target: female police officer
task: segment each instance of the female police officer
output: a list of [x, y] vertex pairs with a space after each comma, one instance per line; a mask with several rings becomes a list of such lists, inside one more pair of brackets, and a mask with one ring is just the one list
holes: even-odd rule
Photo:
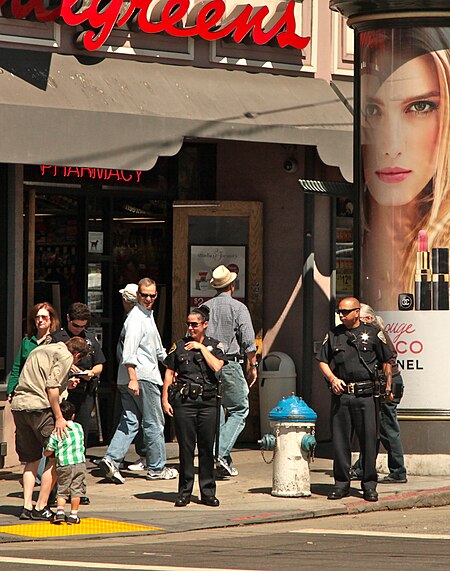
[[[186, 324], [188, 328], [188, 336], [174, 343], [165, 361], [167, 368], [162, 393], [162, 404], [164, 412], [174, 417], [176, 433], [179, 445], [180, 470], [178, 491], [179, 495], [175, 503], [175, 507], [183, 507], [189, 504], [194, 482], [194, 455], [196, 443], [198, 447], [199, 471], [199, 482], [202, 504], [214, 507], [219, 506], [219, 500], [215, 497], [214, 458], [213, 453], [217, 415], [217, 381], [215, 373], [219, 372], [225, 362], [221, 343], [205, 335], [209, 314], [208, 308], [202, 307], [193, 310], [189, 315]], [[169, 386], [171, 395], [169, 400]]]

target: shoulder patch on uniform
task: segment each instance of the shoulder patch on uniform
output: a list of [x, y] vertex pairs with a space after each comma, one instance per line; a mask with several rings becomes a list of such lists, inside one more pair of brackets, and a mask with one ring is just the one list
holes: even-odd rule
[[329, 337], [328, 333], [327, 333], [324, 338], [323, 343], [322, 341], [322, 345], [325, 345], [329, 338]]
[[224, 351], [224, 346], [222, 342], [220, 342], [217, 344], [217, 348], [221, 350], [223, 353]]
[[377, 334], [377, 337], [385, 344], [387, 344], [387, 341], [385, 336], [383, 332], [383, 331], [380, 330]]
[[168, 353], [169, 354], [174, 353], [172, 352], [176, 351], [177, 346], [175, 342], [174, 342], [171, 347]]

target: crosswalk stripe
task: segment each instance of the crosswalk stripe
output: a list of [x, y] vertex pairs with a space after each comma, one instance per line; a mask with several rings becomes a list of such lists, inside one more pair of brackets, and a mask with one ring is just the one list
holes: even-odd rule
[[[0, 556], [0, 563], [10, 563], [50, 567], [57, 567], [61, 568], [66, 567], [72, 568], [95, 569], [115, 569], [125, 571], [199, 571], [199, 567], [188, 567], [157, 565], [145, 565], [123, 564], [104, 562], [62, 561], [55, 561], [44, 559], [38, 559], [15, 557], [8, 557]], [[254, 571], [256, 570], [213, 568], [208, 567], [206, 571]]]
[[318, 535], [335, 535], [358, 536], [378, 537], [382, 537], [385, 539], [393, 539], [397, 538], [402, 539], [408, 538], [415, 539], [438, 540], [450, 540], [450, 535], [440, 534], [398, 533], [378, 531], [358, 530], [347, 530], [321, 529], [307, 528], [305, 529], [291, 530], [290, 533]]

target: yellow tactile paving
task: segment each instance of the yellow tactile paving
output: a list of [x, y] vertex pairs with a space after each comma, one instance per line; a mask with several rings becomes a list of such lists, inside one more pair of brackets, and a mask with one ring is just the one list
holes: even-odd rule
[[6, 526], [0, 526], [0, 533], [33, 538], [72, 536], [83, 535], [90, 535], [107, 534], [142, 531], [153, 531], [162, 530], [163, 528], [94, 518], [86, 518], [81, 520], [80, 524], [73, 525], [69, 525], [65, 523], [59, 524], [53, 524], [48, 522], [28, 523]]

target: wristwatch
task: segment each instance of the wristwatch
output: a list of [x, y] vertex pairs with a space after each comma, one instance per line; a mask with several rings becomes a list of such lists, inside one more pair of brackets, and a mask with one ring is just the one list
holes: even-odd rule
[[392, 390], [390, 389], [386, 389], [385, 394], [386, 396], [390, 396], [392, 394]]

